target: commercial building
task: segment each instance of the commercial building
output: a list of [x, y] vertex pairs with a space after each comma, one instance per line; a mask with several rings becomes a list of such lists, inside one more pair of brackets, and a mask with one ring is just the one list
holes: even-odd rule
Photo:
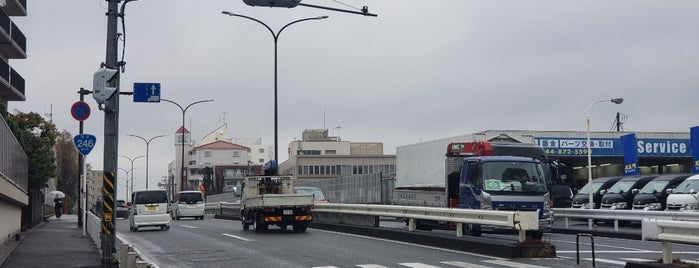
[[292, 141], [289, 145], [289, 159], [279, 164], [279, 173], [292, 175], [298, 182], [310, 181], [365, 174], [380, 174], [384, 177], [392, 177], [395, 172], [395, 155], [383, 155], [383, 143], [375, 142], [358, 142], [342, 141], [337, 137], [328, 136], [328, 129], [307, 129], [303, 131], [301, 140]]

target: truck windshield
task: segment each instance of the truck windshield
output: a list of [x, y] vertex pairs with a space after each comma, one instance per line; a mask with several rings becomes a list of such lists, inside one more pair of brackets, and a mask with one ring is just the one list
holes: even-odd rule
[[693, 191], [695, 192], [699, 191], [699, 180], [693, 180], [686, 180], [677, 186], [673, 191], [673, 193], [684, 194], [689, 194], [691, 190], [695, 190]]
[[491, 193], [512, 193], [516, 192], [539, 193], [547, 193], [547, 188], [543, 166], [539, 163], [533, 162], [515, 162], [503, 161], [501, 162], [484, 162], [482, 167], [484, 180], [483, 189]]

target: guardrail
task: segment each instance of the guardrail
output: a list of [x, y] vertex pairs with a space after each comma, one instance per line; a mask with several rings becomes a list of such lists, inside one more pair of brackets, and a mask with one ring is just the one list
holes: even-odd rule
[[519, 241], [522, 242], [526, 239], [526, 230], [538, 230], [538, 212], [512, 211], [482, 210], [463, 209], [453, 208], [440, 208], [407, 206], [385, 205], [357, 204], [316, 204], [311, 211], [316, 212], [351, 214], [405, 218], [409, 219], [408, 230], [413, 232], [415, 228], [415, 220], [420, 219], [452, 222], [456, 223], [457, 236], [463, 236], [462, 224], [479, 224], [512, 228], [519, 231]]
[[699, 233], [696, 232], [699, 230], [699, 222], [693, 221], [669, 220], [653, 219], [645, 218], [642, 222], [642, 240], [656, 240], [662, 242], [662, 258], [664, 264], [670, 264], [673, 262], [672, 255], [672, 242], [699, 244]]
[[606, 220], [614, 222], [614, 230], [619, 232], [619, 221], [636, 221], [640, 222], [645, 218], [665, 219], [688, 220], [699, 220], [699, 212], [675, 211], [659, 211], [637, 210], [617, 210], [591, 209], [553, 208], [554, 218], [564, 218], [565, 222], [565, 228], [568, 228], [570, 219], [588, 219], [588, 226], [591, 231], [593, 228], [593, 220]]
[[[121, 267], [133, 268], [134, 267], [139, 268], [154, 267], [153, 262], [144, 257], [138, 250], [127, 243], [125, 241], [119, 234], [117, 237], [115, 246], [117, 249], [117, 260]], [[101, 224], [101, 218], [88, 211], [86, 219], [86, 228], [87, 232], [90, 236], [102, 255]]]

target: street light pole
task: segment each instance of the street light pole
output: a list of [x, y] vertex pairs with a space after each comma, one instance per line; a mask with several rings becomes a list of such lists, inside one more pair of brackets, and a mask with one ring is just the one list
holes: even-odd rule
[[245, 18], [256, 22], [262, 25], [269, 30], [272, 35], [274, 42], [274, 133], [274, 156], [275, 164], [279, 165], [278, 158], [278, 97], [277, 99], [278, 85], [277, 65], [278, 61], [277, 59], [278, 51], [278, 38], [282, 31], [289, 26], [296, 23], [304, 21], [313, 20], [319, 20], [328, 18], [328, 16], [323, 16], [300, 19], [289, 23], [285, 25], [276, 33], [266, 24], [259, 20], [254, 18], [229, 12], [230, 11], [222, 11], [222, 14], [232, 16]]
[[[623, 98], [613, 98], [611, 99], [602, 99], [594, 101], [588, 106], [586, 115], [587, 127], [587, 147], [588, 169], [588, 183], [589, 187], [588, 191], [589, 193], [589, 198], [588, 209], [594, 209], [593, 194], [592, 188], [593, 186], [592, 178], [591, 155], [590, 126], [590, 111], [593, 105], [600, 102], [610, 101], [616, 104], [620, 104], [623, 102]], [[590, 219], [589, 224], [592, 225], [592, 221]]]
[[[161, 98], [160, 100], [174, 104], [179, 107], [182, 112], [182, 128], [183, 132], [181, 136], [182, 137], [181, 142], [181, 156], [180, 181], [181, 179], [180, 185], [182, 186], [186, 172], [184, 164], [184, 145], [185, 141], [184, 138], [185, 120], [185, 116], [187, 109], [196, 104], [214, 101], [214, 99], [201, 100], [191, 103], [184, 108], [178, 103], [170, 100]], [[174, 197], [175, 192], [174, 185], [174, 180], [169, 187], [173, 187], [171, 193]]]
[[128, 159], [131, 163], [131, 190], [133, 193], [133, 169], [134, 169], [133, 165], [134, 161], [138, 159], [145, 156], [141, 155], [134, 158], [133, 159], [127, 156], [119, 155], [119, 157], [123, 157]]
[[146, 181], [145, 185], [146, 189], [148, 189], [149, 175], [149, 143], [156, 138], [165, 137], [165, 135], [161, 135], [155, 136], [149, 139], [147, 139], [141, 136], [131, 134], [127, 134], [127, 136], [130, 136], [139, 138], [143, 140], [146, 144]]

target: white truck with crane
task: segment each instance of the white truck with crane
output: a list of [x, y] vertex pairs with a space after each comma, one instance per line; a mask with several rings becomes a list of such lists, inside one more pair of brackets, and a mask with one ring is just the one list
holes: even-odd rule
[[[440, 140], [397, 148], [397, 165], [396, 184], [393, 195], [393, 204], [399, 205], [445, 207], [473, 209], [539, 211], [540, 231], [530, 234], [535, 238], [540, 238], [542, 231], [551, 229], [553, 222], [553, 213], [550, 207], [550, 195], [548, 191], [553, 182], [559, 180], [557, 171], [565, 166], [549, 162], [543, 149], [531, 143], [507, 143], [483, 141], [463, 142], [455, 142], [451, 140]], [[454, 228], [454, 224], [425, 220], [416, 221], [416, 228], [424, 230]], [[473, 225], [464, 225], [465, 231], [479, 237], [483, 229], [492, 229], [496, 227]]]

